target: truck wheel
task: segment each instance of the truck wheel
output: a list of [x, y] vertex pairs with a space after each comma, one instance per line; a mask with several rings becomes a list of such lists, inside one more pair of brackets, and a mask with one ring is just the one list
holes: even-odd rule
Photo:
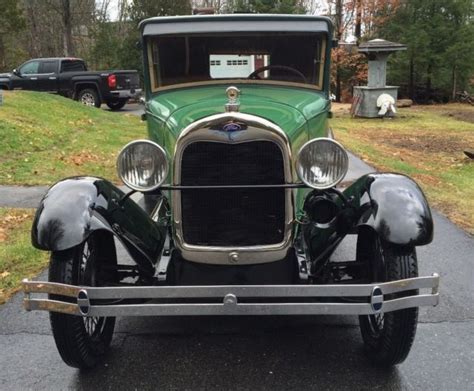
[[[96, 231], [83, 243], [68, 250], [52, 252], [50, 261], [49, 276], [49, 281], [73, 285], [96, 286], [113, 283], [116, 279], [116, 272], [112, 270], [116, 264], [116, 258], [115, 247], [112, 235], [106, 232]], [[89, 368], [95, 366], [100, 359], [105, 353], [111, 342], [115, 324], [115, 317], [86, 317], [50, 312], [50, 321], [53, 334], [57, 348], [64, 362], [71, 367], [80, 368]], [[50, 299], [76, 302], [74, 299], [50, 294]], [[103, 266], [108, 266], [108, 273]]]
[[118, 100], [107, 101], [106, 104], [110, 109], [114, 111], [122, 109], [126, 104], [128, 101], [128, 99], [116, 99]]
[[[413, 343], [416, 332], [418, 315], [418, 308], [409, 308], [387, 313], [359, 316], [359, 322], [362, 336], [369, 359], [377, 366], [391, 366], [403, 362], [407, 357]], [[359, 235], [357, 247], [358, 251], [357, 257], [361, 260], [369, 260], [371, 278], [371, 282], [382, 282], [417, 277], [418, 273], [416, 251], [414, 247], [392, 245], [381, 241], [377, 234], [373, 233], [369, 235]], [[409, 295], [414, 291], [388, 295], [387, 299], [392, 299]]]
[[99, 108], [101, 105], [100, 97], [95, 89], [87, 88], [82, 90], [78, 93], [77, 100], [86, 106], [95, 107]]

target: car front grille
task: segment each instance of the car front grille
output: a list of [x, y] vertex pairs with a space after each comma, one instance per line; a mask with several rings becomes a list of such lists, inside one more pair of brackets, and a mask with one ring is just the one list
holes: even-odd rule
[[[186, 244], [202, 246], [234, 247], [277, 244], [283, 241], [285, 217], [285, 189], [262, 189], [234, 188], [232, 189], [203, 189], [183, 190], [181, 196], [183, 237]], [[186, 186], [251, 185], [284, 184], [284, 164], [282, 152], [278, 145], [270, 141], [256, 141], [234, 144], [207, 141], [191, 143], [183, 152], [181, 167], [181, 184]]]

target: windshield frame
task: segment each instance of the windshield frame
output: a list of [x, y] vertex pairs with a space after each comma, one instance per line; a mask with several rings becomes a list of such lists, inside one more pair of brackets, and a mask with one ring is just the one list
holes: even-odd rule
[[[178, 83], [169, 85], [162, 85], [158, 62], [154, 62], [153, 47], [155, 41], [160, 38], [160, 35], [150, 35], [143, 37], [144, 55], [146, 86], [151, 93], [156, 93], [169, 90], [194, 87], [200, 86], [238, 84], [255, 84], [272, 85], [294, 87], [309, 89], [323, 92], [327, 89], [329, 73], [330, 45], [328, 45], [328, 33], [320, 32], [321, 36], [320, 45], [321, 43], [319, 65], [319, 71], [317, 83], [306, 83], [291, 81], [264, 79], [232, 78], [220, 78], [191, 82]], [[186, 34], [183, 36], [191, 36], [195, 34]], [[314, 32], [308, 32], [308, 34], [314, 34]]]

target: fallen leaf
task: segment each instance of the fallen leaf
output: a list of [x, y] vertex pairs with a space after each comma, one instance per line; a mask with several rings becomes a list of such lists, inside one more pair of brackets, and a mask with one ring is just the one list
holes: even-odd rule
[[7, 237], [5, 229], [1, 228], [0, 229], [0, 242], [5, 242], [7, 239]]

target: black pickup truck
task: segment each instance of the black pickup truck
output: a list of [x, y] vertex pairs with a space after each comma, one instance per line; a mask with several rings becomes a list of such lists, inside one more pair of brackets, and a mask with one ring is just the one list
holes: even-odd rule
[[0, 74], [0, 89], [14, 90], [18, 89], [59, 93], [59, 94], [79, 101], [86, 105], [99, 107], [103, 102], [113, 110], [120, 110], [130, 98], [134, 98], [141, 94], [139, 76], [137, 70], [88, 71], [85, 63], [82, 59], [74, 58], [41, 58], [27, 61], [10, 73]]

